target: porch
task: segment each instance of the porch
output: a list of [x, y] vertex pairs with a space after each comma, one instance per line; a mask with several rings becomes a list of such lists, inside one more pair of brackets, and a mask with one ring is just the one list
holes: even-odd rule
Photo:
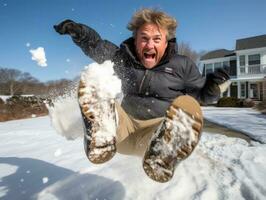
[[238, 76], [239, 78], [244, 77], [255, 76], [253, 75], [262, 76], [266, 76], [266, 64], [256, 64], [254, 65], [240, 66], [239, 69]]
[[223, 96], [234, 97], [242, 99], [246, 99], [248, 98], [257, 101], [261, 101], [266, 100], [266, 79], [262, 79], [260, 80], [233, 80], [232, 83], [228, 89], [228, 91], [223, 94]]

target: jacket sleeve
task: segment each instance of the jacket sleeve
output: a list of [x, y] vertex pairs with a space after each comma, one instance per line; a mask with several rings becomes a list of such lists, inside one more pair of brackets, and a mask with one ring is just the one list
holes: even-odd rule
[[81, 28], [80, 32], [76, 37], [72, 37], [72, 39], [76, 45], [78, 45], [82, 50], [85, 54], [98, 63], [102, 63], [107, 60], [113, 60], [114, 57], [116, 53], [119, 49], [116, 45], [107, 40], [103, 40], [97, 32], [93, 29], [92, 28], [82, 24], [78, 24]]
[[218, 85], [219, 84], [214, 83], [207, 75], [207, 77], [203, 77], [199, 71], [198, 67], [195, 64], [192, 60], [188, 59], [187, 59], [186, 63], [185, 74], [185, 89], [186, 93], [194, 97], [202, 103], [212, 103], [220, 98], [220, 89]]

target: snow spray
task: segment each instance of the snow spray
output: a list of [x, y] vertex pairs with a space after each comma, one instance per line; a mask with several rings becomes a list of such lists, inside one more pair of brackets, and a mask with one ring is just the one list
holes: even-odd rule
[[[47, 106], [51, 120], [52, 126], [56, 129], [57, 133], [63, 136], [67, 139], [75, 139], [83, 136], [83, 125], [82, 118], [78, 102], [77, 89], [78, 91], [78, 85], [77, 83], [75, 87], [74, 87], [64, 95], [57, 97], [52, 100], [52, 104]], [[106, 91], [104, 92], [99, 92], [99, 95], [102, 100], [109, 98], [118, 98], [121, 93], [121, 80], [114, 74], [113, 63], [110, 61], [106, 61], [101, 64], [93, 63], [87, 66], [85, 66], [84, 70], [81, 74], [82, 79], [93, 83], [93, 85], [97, 85], [97, 89], [100, 91]]]

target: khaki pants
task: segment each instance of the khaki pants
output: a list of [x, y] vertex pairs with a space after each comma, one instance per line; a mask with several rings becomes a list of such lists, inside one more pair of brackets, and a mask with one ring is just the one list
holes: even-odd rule
[[164, 117], [158, 118], [156, 118], [148, 120], [138, 120], [133, 118], [132, 116], [128, 115], [118, 103], [115, 104], [118, 115], [119, 120], [117, 132], [117, 151], [122, 154], [131, 155], [143, 156], [148, 146], [151, 137], [158, 127], [162, 121]]
[[[122, 154], [132, 155], [143, 156], [147, 148], [151, 138], [154, 133], [162, 122], [164, 118], [156, 118], [148, 120], [138, 120], [127, 114], [117, 102], [115, 105], [118, 113], [119, 121], [117, 132], [117, 151]], [[180, 108], [184, 111], [190, 116], [192, 116], [195, 121], [193, 128], [196, 134], [196, 135], [200, 135], [203, 125], [203, 118], [201, 108], [198, 102], [192, 97], [187, 95], [177, 97], [171, 104], [176, 108]], [[174, 115], [174, 113], [169, 112], [168, 115]]]

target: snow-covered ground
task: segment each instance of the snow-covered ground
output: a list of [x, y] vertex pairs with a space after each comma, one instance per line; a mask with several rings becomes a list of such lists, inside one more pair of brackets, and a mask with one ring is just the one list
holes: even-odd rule
[[266, 144], [266, 115], [261, 114], [257, 111], [251, 108], [232, 108], [226, 107], [228, 108], [210, 107], [203, 107], [204, 117], [211, 122], [213, 122], [227, 127], [231, 129], [240, 131], [245, 134], [251, 138], [260, 142]]
[[[41, 117], [30, 119], [12, 121], [0, 123], [0, 199], [16, 200], [31, 199], [93, 199], [112, 199], [116, 200], [123, 199], [165, 199], [169, 200], [186, 199], [266, 199], [266, 145], [255, 142], [247, 143], [245, 140], [204, 132], [199, 145], [190, 157], [178, 165], [173, 179], [167, 183], [157, 183], [149, 179], [145, 174], [142, 168], [141, 158], [126, 156], [117, 154], [111, 161], [101, 165], [93, 165], [87, 159], [83, 150], [83, 145], [81, 137], [75, 140], [67, 140], [55, 132], [48, 117]], [[249, 127], [234, 110], [226, 109], [220, 114], [228, 117], [221, 122], [231, 121], [232, 116], [239, 119], [238, 126]], [[258, 134], [260, 130], [255, 129], [253, 133]], [[209, 113], [215, 113], [210, 108]]]
[[[5, 101], [13, 96], [7, 95], [0, 95], [0, 98], [5, 102], [7, 102]], [[22, 95], [20, 96], [26, 97], [31, 96], [35, 96], [33, 95]]]
[[11, 97], [11, 96], [0, 95], [0, 98], [4, 101], [6, 102], [7, 99]]

